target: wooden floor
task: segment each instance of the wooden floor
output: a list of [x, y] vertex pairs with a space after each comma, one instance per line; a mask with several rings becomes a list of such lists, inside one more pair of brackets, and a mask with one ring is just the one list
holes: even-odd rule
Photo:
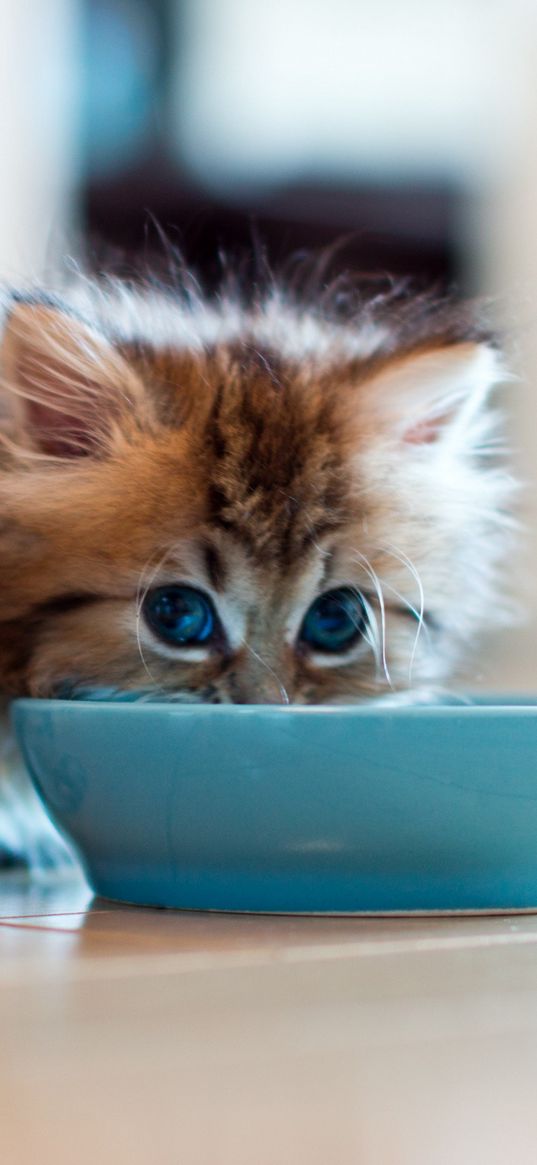
[[537, 1162], [537, 919], [536, 915], [448, 919], [376, 919], [231, 916], [153, 911], [94, 902], [82, 881], [33, 886], [12, 875], [0, 877], [0, 1161], [6, 1165], [303, 1165], [522, 1165]]

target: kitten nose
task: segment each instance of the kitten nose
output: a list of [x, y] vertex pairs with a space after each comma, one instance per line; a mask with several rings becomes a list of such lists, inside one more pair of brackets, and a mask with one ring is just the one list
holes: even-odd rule
[[244, 666], [229, 673], [227, 680], [228, 693], [233, 703], [238, 704], [279, 704], [286, 705], [291, 702], [290, 696], [284, 680], [272, 667], [260, 660], [254, 658], [250, 661], [245, 662]]

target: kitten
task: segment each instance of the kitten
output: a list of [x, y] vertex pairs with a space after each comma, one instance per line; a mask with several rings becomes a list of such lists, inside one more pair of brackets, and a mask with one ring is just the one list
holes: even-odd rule
[[510, 480], [489, 456], [494, 417], [487, 404], [489, 392], [503, 377], [501, 360], [487, 333], [463, 310], [425, 296], [409, 299], [397, 289], [359, 301], [342, 316], [335, 302], [302, 304], [298, 297], [273, 288], [249, 304], [232, 295], [214, 299], [81, 281], [60, 300], [42, 294], [5, 300], [0, 405], [0, 686], [8, 696], [80, 695], [101, 688], [203, 702], [278, 703], [352, 702], [443, 684], [469, 658], [475, 635], [500, 619], [504, 610], [497, 578], [505, 550]]

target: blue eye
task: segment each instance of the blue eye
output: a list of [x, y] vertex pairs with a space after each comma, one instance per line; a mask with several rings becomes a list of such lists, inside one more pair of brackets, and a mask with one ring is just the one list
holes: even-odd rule
[[172, 585], [158, 588], [148, 593], [143, 605], [144, 615], [149, 625], [159, 638], [170, 644], [179, 646], [204, 644], [212, 637], [216, 624], [216, 617], [212, 603], [208, 596], [196, 589], [185, 585]]
[[337, 653], [347, 649], [364, 634], [367, 623], [367, 616], [364, 602], [360, 594], [350, 588], [340, 588], [328, 592], [318, 598], [311, 606], [305, 616], [300, 637], [302, 641], [318, 651]]

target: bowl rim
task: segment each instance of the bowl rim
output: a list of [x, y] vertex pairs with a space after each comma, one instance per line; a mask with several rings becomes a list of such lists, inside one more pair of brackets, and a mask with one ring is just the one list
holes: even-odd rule
[[190, 702], [184, 703], [155, 698], [148, 700], [83, 699], [19, 697], [11, 701], [11, 712], [16, 715], [42, 711], [67, 713], [67, 709], [75, 715], [110, 714], [125, 716], [166, 714], [173, 717], [246, 718], [262, 714], [263, 718], [288, 717], [306, 717], [379, 718], [394, 717], [398, 718], [443, 719], [454, 717], [476, 718], [520, 715], [524, 717], [537, 715], [537, 694], [493, 694], [472, 696], [469, 702], [408, 703], [384, 702], [298, 705], [268, 704], [217, 704]]

